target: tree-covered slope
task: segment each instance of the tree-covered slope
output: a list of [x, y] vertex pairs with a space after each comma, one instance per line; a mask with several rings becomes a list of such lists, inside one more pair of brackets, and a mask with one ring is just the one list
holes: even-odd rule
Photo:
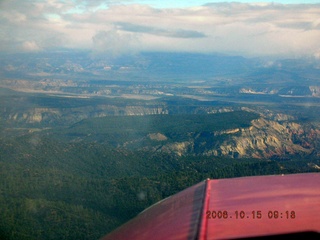
[[296, 159], [278, 161], [251, 159], [236, 159], [207, 156], [181, 156], [145, 149], [126, 148], [109, 143], [127, 141], [133, 132], [132, 139], [141, 133], [161, 132], [174, 140], [185, 137], [185, 131], [201, 131], [208, 128], [221, 130], [231, 122], [226, 116], [233, 117], [233, 122], [245, 127], [255, 115], [237, 112], [223, 115], [225, 121], [217, 115], [200, 116], [154, 116], [131, 118], [106, 118], [85, 120], [68, 128], [30, 132], [21, 131], [10, 137], [0, 137], [0, 239], [97, 239], [133, 217], [148, 206], [207, 178], [226, 178], [243, 176], [318, 171], [313, 167], [320, 164], [318, 159]]

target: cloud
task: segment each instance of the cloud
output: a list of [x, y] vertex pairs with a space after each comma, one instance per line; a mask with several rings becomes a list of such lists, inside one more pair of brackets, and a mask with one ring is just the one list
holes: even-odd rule
[[26, 41], [22, 43], [22, 50], [25, 52], [37, 52], [41, 50], [41, 49], [35, 41]]
[[131, 32], [140, 33], [144, 33], [161, 36], [177, 38], [201, 38], [206, 37], [206, 35], [200, 32], [191, 30], [177, 29], [166, 29], [141, 25], [123, 22], [125, 23], [121, 23], [116, 23], [116, 25], [120, 27], [123, 30]]
[[219, 52], [237, 54], [248, 56], [263, 56], [267, 55], [286, 56], [316, 56], [319, 48], [320, 30], [320, 4], [287, 4], [265, 3], [214, 3], [196, 7], [156, 9], [144, 4], [128, 4], [136, 1], [98, 0], [89, 1], [81, 0], [50, 0], [46, 1], [34, 0], [25, 1], [13, 0], [5, 0], [0, 2], [0, 51], [38, 51], [59, 48], [71, 48], [92, 49], [96, 55], [100, 53], [114, 55], [150, 50], [159, 51]]
[[101, 31], [96, 34], [92, 39], [93, 43], [93, 51], [95, 55], [105, 55], [109, 57], [117, 57], [121, 55], [128, 54], [132, 54], [137, 47], [138, 41], [136, 37], [130, 34], [121, 32], [115, 29], [113, 29], [109, 31]]
[[320, 60], [320, 49], [314, 53], [314, 58], [318, 60]]

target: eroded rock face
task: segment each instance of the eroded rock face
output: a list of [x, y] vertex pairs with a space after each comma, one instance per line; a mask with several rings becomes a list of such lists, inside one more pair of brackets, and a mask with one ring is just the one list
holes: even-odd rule
[[305, 135], [305, 133], [301, 125], [293, 122], [287, 122], [281, 123], [262, 118], [252, 121], [252, 127], [241, 129], [239, 135], [235, 136], [231, 135], [237, 131], [230, 131], [230, 137], [219, 146], [218, 149], [212, 149], [211, 153], [214, 155], [228, 155], [234, 157], [255, 157], [259, 158], [266, 157], [279, 156], [288, 154], [305, 153], [307, 154], [312, 152], [312, 149], [304, 147], [300, 144], [294, 143], [293, 137], [301, 137]]
[[137, 106], [129, 106], [119, 107], [111, 105], [99, 105], [94, 107], [88, 106], [89, 107], [69, 108], [32, 108], [24, 110], [14, 111], [5, 111], [2, 117], [6, 120], [17, 123], [30, 124], [48, 124], [52, 123], [57, 124], [72, 124], [81, 120], [93, 117], [118, 116], [141, 116], [145, 115], [162, 114], [168, 114], [168, 110], [161, 106], [153, 106], [149, 107]]
[[309, 88], [311, 92], [313, 97], [320, 97], [320, 87], [318, 86], [310, 86]]
[[[187, 141], [179, 142], [179, 141], [167, 143], [163, 138], [162, 146], [158, 146], [157, 150], [171, 153], [180, 156], [188, 154], [196, 155], [219, 156], [227, 156], [235, 158], [247, 158], [251, 157], [256, 158], [265, 158], [285, 156], [297, 154], [311, 154], [315, 149], [313, 142], [319, 141], [320, 135], [320, 131], [318, 130], [312, 129], [307, 133], [301, 125], [293, 122], [278, 122], [261, 118], [252, 121], [252, 125], [247, 128], [239, 128], [216, 132], [208, 133], [205, 138], [201, 138], [201, 132]], [[160, 133], [149, 135], [151, 140], [158, 141], [161, 137]], [[218, 140], [220, 139], [225, 139], [222, 141]]]
[[158, 133], [152, 133], [147, 136], [152, 140], [161, 141], [166, 141], [168, 139], [164, 134]]
[[[252, 121], [250, 127], [228, 129], [221, 131], [191, 132], [187, 129], [184, 138], [174, 137], [162, 132], [149, 133], [135, 140], [135, 144], [129, 143], [122, 144], [122, 148], [133, 145], [141, 146], [145, 149], [157, 151], [161, 151], [180, 156], [185, 155], [227, 156], [235, 158], [249, 157], [260, 158], [268, 158], [277, 156], [314, 154], [319, 156], [320, 142], [320, 125], [315, 123], [311, 125], [299, 124], [289, 115], [265, 111], [262, 113], [260, 118]], [[147, 106], [131, 105], [118, 106], [106, 104], [102, 104], [94, 106], [87, 106], [75, 108], [30, 108], [17, 111], [4, 109], [2, 116], [3, 120], [25, 124], [45, 124], [49, 123], [56, 124], [66, 124], [70, 125], [84, 119], [94, 117], [136, 115], [169, 114], [168, 109], [164, 104]], [[250, 109], [242, 109], [244, 110], [251, 111]]]
[[34, 108], [27, 111], [23, 111], [10, 113], [6, 116], [7, 120], [19, 122], [28, 123], [40, 123], [44, 121], [48, 121], [50, 119], [56, 119], [61, 117], [62, 113], [58, 110], [46, 108]]

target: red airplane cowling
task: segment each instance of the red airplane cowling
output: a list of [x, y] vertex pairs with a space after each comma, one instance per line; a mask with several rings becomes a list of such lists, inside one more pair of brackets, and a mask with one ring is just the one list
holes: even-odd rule
[[309, 239], [319, 238], [320, 228], [320, 173], [306, 173], [302, 174], [264, 176], [235, 178], [231, 179], [206, 180], [159, 202], [145, 210], [133, 219], [104, 237], [101, 240], [172, 240], [197, 240], [253, 238], [260, 239], [281, 239], [285, 238], [296, 239], [300, 238]]

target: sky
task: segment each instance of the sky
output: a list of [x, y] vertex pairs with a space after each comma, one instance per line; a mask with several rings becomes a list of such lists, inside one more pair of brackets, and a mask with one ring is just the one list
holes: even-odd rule
[[320, 1], [301, 1], [297, 0], [269, 1], [236, 1], [184, 0], [180, 1], [164, 0], [159, 1], [145, 0], [6, 0], [0, 0], [0, 53], [33, 52], [50, 51], [62, 49], [79, 49], [89, 50], [96, 54], [108, 54], [114, 56], [125, 54], [133, 54], [143, 51], [168, 51], [173, 52], [220, 53], [253, 57], [260, 56], [295, 57], [312, 57], [320, 60]]

